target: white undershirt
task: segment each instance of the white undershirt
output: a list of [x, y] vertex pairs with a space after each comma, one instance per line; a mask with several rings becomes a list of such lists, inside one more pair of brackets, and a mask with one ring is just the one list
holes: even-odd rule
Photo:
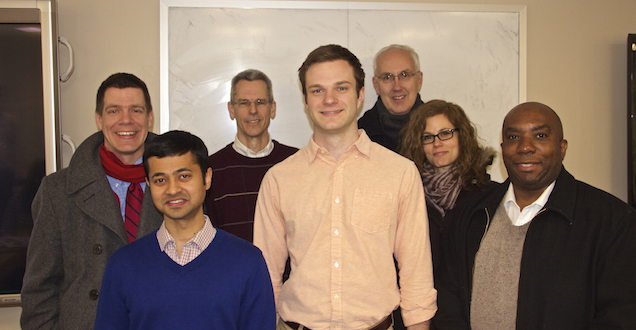
[[257, 152], [253, 151], [246, 146], [239, 140], [238, 135], [235, 138], [235, 140], [232, 146], [235, 151], [240, 154], [247, 157], [252, 158], [262, 158], [270, 155], [274, 148], [274, 145], [271, 138], [268, 133], [268, 143], [265, 148]]
[[553, 181], [534, 202], [527, 206], [521, 211], [516, 201], [512, 181], [504, 197], [504, 204], [506, 211], [514, 226], [522, 226], [531, 221], [536, 215], [546, 204], [554, 188], [556, 181]]

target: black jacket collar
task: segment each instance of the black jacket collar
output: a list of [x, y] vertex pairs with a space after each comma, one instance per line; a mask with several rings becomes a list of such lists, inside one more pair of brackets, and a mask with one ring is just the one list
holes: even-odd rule
[[[556, 181], [555, 186], [542, 212], [555, 212], [559, 214], [571, 224], [574, 222], [574, 211], [577, 191], [575, 178], [563, 167]], [[485, 210], [492, 215], [500, 204], [509, 186], [510, 181], [508, 179], [492, 191], [493, 192], [474, 207], [472, 207], [471, 216], [475, 213], [481, 210]]]

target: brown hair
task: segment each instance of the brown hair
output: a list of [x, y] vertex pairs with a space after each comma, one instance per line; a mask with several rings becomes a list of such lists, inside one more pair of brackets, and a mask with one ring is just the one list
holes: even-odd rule
[[485, 169], [487, 165], [483, 160], [484, 148], [479, 144], [475, 126], [469, 119], [462, 108], [456, 104], [440, 100], [432, 100], [420, 106], [412, 112], [408, 124], [403, 128], [400, 149], [400, 154], [414, 161], [421, 174], [424, 170], [422, 166], [428, 162], [423, 149], [422, 134], [425, 130], [428, 118], [441, 114], [445, 115], [458, 131], [459, 147], [459, 155], [453, 165], [454, 176], [460, 178], [462, 188], [470, 190], [476, 185], [485, 185], [490, 181]]
[[353, 70], [356, 86], [357, 95], [359, 96], [360, 91], [364, 85], [365, 74], [358, 58], [347, 49], [339, 45], [330, 44], [328, 45], [321, 46], [312, 51], [301, 66], [298, 71], [304, 97], [306, 102], [307, 97], [306, 82], [306, 74], [310, 66], [317, 63], [330, 62], [338, 60], [343, 60], [350, 64]]
[[231, 82], [231, 97], [230, 102], [233, 103], [235, 102], [236, 85], [242, 80], [245, 80], [250, 82], [255, 81], [263, 81], [266, 85], [269, 102], [274, 102], [273, 90], [271, 81], [266, 74], [258, 70], [252, 69], [244, 70], [235, 76], [234, 76]]
[[108, 77], [99, 87], [96, 99], [96, 111], [98, 115], [102, 116], [104, 105], [104, 99], [105, 93], [108, 88], [116, 88], [120, 89], [129, 88], [138, 88], [143, 92], [146, 110], [149, 114], [152, 110], [152, 107], [149, 93], [146, 84], [140, 79], [134, 75], [129, 73], [115, 73]]

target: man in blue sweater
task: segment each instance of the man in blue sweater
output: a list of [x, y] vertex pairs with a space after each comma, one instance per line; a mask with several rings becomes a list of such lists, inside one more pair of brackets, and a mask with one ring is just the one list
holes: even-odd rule
[[172, 131], [156, 137], [146, 148], [143, 156], [146, 179], [154, 204], [163, 215], [164, 221], [156, 232], [118, 250], [112, 256], [105, 271], [97, 314], [95, 329], [275, 329], [276, 318], [272, 288], [267, 268], [260, 251], [250, 243], [213, 227], [203, 212], [203, 205], [206, 193], [211, 184], [212, 172], [207, 160], [207, 149], [201, 139], [187, 132]]

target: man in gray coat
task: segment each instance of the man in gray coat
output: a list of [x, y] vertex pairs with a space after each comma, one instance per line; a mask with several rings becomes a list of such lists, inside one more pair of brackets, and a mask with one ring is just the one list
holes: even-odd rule
[[27, 262], [22, 291], [22, 308], [21, 323], [22, 329], [93, 329], [100, 288], [104, 271], [111, 254], [121, 246], [157, 229], [163, 218], [153, 205], [150, 193], [144, 194], [145, 176], [141, 162], [145, 143], [155, 135], [148, 132], [152, 124], [153, 115], [150, 97], [145, 83], [135, 76], [127, 73], [117, 73], [106, 79], [98, 89], [95, 119], [99, 131], [88, 138], [81, 144], [72, 158], [68, 167], [44, 178], [32, 204], [32, 212], [34, 225], [27, 254]]

